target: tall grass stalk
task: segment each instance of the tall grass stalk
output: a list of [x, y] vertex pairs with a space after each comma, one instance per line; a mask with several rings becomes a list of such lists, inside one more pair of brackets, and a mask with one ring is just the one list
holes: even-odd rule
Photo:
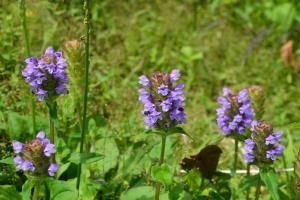
[[[162, 136], [162, 142], [161, 151], [159, 165], [162, 165], [164, 162], [165, 146], [166, 142], [166, 136]], [[156, 185], [155, 196], [155, 200], [159, 200], [159, 196], [160, 192], [161, 183], [157, 182]]]
[[[82, 116], [83, 114], [82, 125], [81, 134], [80, 149], [80, 153], [84, 152], [83, 151], [86, 130], [87, 110], [88, 90], [88, 82], [89, 62], [89, 35], [90, 30], [89, 13], [89, 0], [84, 0], [83, 8], [84, 12], [84, 18], [85, 38], [85, 65], [84, 84], [84, 88], [83, 107], [83, 111]], [[77, 181], [77, 182], [76, 186], [78, 190], [80, 186], [81, 164], [81, 162], [78, 166]]]
[[[26, 57], [30, 57], [31, 55], [29, 41], [29, 36], [27, 27], [26, 14], [26, 9], [25, 0], [21, 0], [20, 6], [21, 10], [21, 14], [23, 30], [24, 37], [25, 41], [26, 53]], [[34, 94], [31, 93], [30, 97], [31, 103], [32, 122], [33, 134], [36, 134], [36, 116], [35, 111], [36, 107], [35, 102], [35, 98]]]

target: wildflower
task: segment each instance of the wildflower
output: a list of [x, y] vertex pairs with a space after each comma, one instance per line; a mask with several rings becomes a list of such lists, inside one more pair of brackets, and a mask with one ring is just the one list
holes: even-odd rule
[[251, 138], [245, 140], [245, 161], [248, 163], [266, 164], [270, 164], [280, 156], [281, 156], [283, 151], [285, 148], [282, 144], [278, 144], [282, 140], [281, 136], [283, 132], [281, 130], [274, 132], [272, 126], [268, 123], [264, 121], [253, 121], [251, 125], [251, 132], [252, 130]]
[[139, 83], [145, 87], [139, 89], [139, 100], [144, 103], [144, 108], [142, 112], [144, 115], [145, 128], [169, 128], [174, 126], [178, 124], [182, 124], [186, 122], [184, 107], [184, 100], [183, 93], [184, 84], [172, 84], [176, 81], [180, 79], [180, 71], [175, 69], [169, 74], [162, 73], [158, 72], [153, 74], [150, 78], [144, 75], [140, 76]]
[[236, 133], [240, 134], [244, 134], [246, 128], [250, 125], [252, 121], [254, 116], [254, 112], [251, 106], [251, 102], [249, 98], [248, 99], [248, 94], [246, 89], [241, 90], [238, 95], [234, 95], [228, 88], [223, 88], [223, 96], [218, 97], [218, 101], [222, 107], [216, 110], [217, 114], [217, 123], [219, 127], [222, 131], [224, 135], [231, 135]]
[[34, 176], [42, 176], [48, 174], [53, 177], [58, 168], [58, 164], [50, 162], [50, 158], [55, 152], [55, 145], [50, 143], [50, 141], [45, 137], [46, 133], [42, 131], [37, 134], [35, 139], [24, 144], [17, 141], [13, 142], [13, 147], [15, 151], [16, 155], [14, 161], [16, 165], [16, 169], [21, 170], [30, 174]]
[[27, 65], [23, 70], [22, 74], [25, 78], [26, 82], [30, 84], [32, 88], [32, 92], [36, 94], [39, 101], [48, 100], [53, 100], [61, 94], [67, 94], [68, 90], [67, 91], [66, 85], [68, 82], [68, 77], [66, 73], [67, 64], [65, 59], [62, 56], [62, 52], [55, 52], [52, 47], [48, 47], [45, 52], [45, 54], [40, 57], [35, 57], [27, 58], [25, 61]]

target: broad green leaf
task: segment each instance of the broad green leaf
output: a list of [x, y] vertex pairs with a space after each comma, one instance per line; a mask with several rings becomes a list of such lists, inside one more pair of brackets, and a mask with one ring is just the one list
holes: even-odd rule
[[83, 200], [88, 200], [95, 199], [97, 193], [101, 186], [96, 182], [89, 179], [90, 175], [89, 169], [88, 169], [86, 165], [82, 165], [81, 181], [80, 188], [80, 199]]
[[81, 153], [76, 152], [72, 153], [69, 159], [69, 161], [74, 163], [77, 164], [81, 163], [82, 164], [87, 164], [95, 162], [100, 160], [103, 159], [103, 155], [101, 155], [97, 153]]
[[184, 180], [187, 184], [190, 187], [195, 189], [200, 187], [202, 179], [201, 174], [200, 176], [199, 170], [195, 169], [190, 170], [187, 174], [186, 176], [185, 174]]
[[160, 166], [153, 166], [151, 170], [151, 175], [154, 181], [161, 182], [167, 185], [170, 185], [172, 183], [173, 175], [171, 169], [171, 167], [166, 164], [164, 164]]
[[192, 200], [193, 198], [189, 193], [184, 190], [184, 185], [180, 184], [178, 184], [174, 187], [171, 187], [169, 191], [169, 199], [171, 200], [175, 199], [173, 200]]
[[61, 138], [57, 138], [56, 143], [56, 151], [58, 156], [61, 160], [68, 156], [71, 152], [70, 150], [63, 139]]
[[30, 200], [31, 198], [31, 192], [34, 186], [34, 184], [31, 180], [27, 180], [23, 185], [22, 188], [22, 194], [21, 192], [22, 196], [22, 199], [25, 200]]
[[236, 195], [239, 196], [241, 193], [246, 191], [246, 190], [252, 186], [255, 186], [257, 183], [259, 175], [255, 175], [253, 176], [243, 176], [245, 177], [241, 180], [241, 184], [240, 182], [238, 189], [237, 187]]
[[280, 198], [278, 192], [278, 178], [276, 172], [273, 170], [270, 170], [266, 171], [261, 171], [260, 173], [260, 177], [265, 184], [273, 200], [280, 200]]
[[71, 164], [72, 163], [68, 162], [64, 164], [62, 164], [60, 165], [57, 172], [57, 178], [58, 178], [68, 169]]
[[[154, 195], [155, 191], [154, 187], [148, 186], [139, 186], [141, 187], [136, 187], [122, 193], [120, 199], [121, 200], [152, 200], [154, 199]], [[168, 200], [168, 193], [163, 193], [161, 192], [160, 196], [160, 200]]]
[[45, 181], [50, 192], [50, 200], [63, 200], [72, 199], [76, 200], [78, 196], [75, 186], [71, 186], [68, 182], [64, 181], [56, 180], [50, 178]]
[[96, 134], [102, 138], [95, 141], [93, 141], [93, 147], [95, 152], [102, 154], [104, 158], [90, 165], [90, 169], [92, 170], [99, 176], [103, 175], [111, 169], [117, 166], [118, 163], [119, 153], [118, 145], [116, 144], [115, 140], [112, 135], [113, 133], [108, 130], [105, 128], [99, 128]]
[[1, 185], [0, 188], [0, 200], [18, 200], [22, 199], [22, 197], [17, 191], [15, 187], [16, 186], [10, 185]]
[[14, 164], [13, 158], [11, 157], [10, 157], [0, 160], [0, 163], [12, 165]]

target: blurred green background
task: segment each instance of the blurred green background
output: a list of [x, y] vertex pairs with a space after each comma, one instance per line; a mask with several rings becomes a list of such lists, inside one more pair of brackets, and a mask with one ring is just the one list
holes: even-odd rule
[[[286, 162], [276, 161], [276, 167], [292, 167], [292, 161], [299, 148], [300, 130], [290, 128], [292, 123], [300, 121], [300, 76], [298, 66], [284, 63], [281, 57], [281, 48], [289, 39], [294, 41], [293, 56], [300, 65], [300, 2], [284, 0], [263, 1], [213, 0], [118, 0], [107, 0], [99, 1], [93, 0], [91, 8], [91, 46], [90, 85], [88, 108], [90, 133], [88, 139], [91, 150], [110, 155], [94, 168], [102, 167], [100, 171], [95, 170], [95, 177], [110, 177], [122, 167], [122, 163], [132, 152], [136, 152], [148, 144], [149, 136], [158, 146], [159, 140], [144, 133], [142, 112], [142, 105], [138, 100], [138, 77], [142, 74], [150, 74], [157, 71], [169, 72], [175, 68], [180, 69], [182, 74], [181, 82], [185, 83], [186, 110], [188, 123], [182, 127], [195, 139], [189, 141], [187, 146], [179, 136], [176, 143], [180, 143], [176, 149], [181, 153], [172, 161], [178, 164], [184, 155], [191, 155], [207, 144], [217, 144], [223, 149], [219, 169], [231, 167], [234, 145], [233, 141], [222, 137], [216, 123], [217, 97], [222, 94], [222, 87], [227, 86], [236, 91], [254, 85], [261, 85], [266, 93], [265, 119], [271, 122], [276, 129], [284, 129], [284, 143], [287, 147], [285, 158]], [[23, 140], [34, 137], [31, 133], [30, 102], [30, 90], [21, 75], [21, 71], [25, 66], [25, 44], [22, 29], [19, 1], [1, 0], [0, 7], [0, 133], [11, 139]], [[32, 55], [39, 55], [50, 45], [63, 52], [63, 43], [68, 40], [79, 39], [83, 35], [82, 14], [82, 2], [77, 0], [55, 0], [51, 1], [37, 0], [28, 0], [26, 12]], [[58, 103], [60, 127], [59, 132], [71, 149], [76, 149], [79, 136], [79, 131], [74, 120], [74, 112], [71, 95], [60, 96]], [[37, 121], [39, 130], [48, 130], [47, 109], [43, 103], [37, 102]], [[142, 159], [137, 161], [130, 174], [144, 174], [144, 168], [137, 169]], [[244, 168], [242, 149], [239, 156], [239, 168]], [[122, 186], [125, 190], [130, 182]], [[172, 152], [169, 159], [173, 160]], [[281, 175], [283, 181], [286, 176]]]

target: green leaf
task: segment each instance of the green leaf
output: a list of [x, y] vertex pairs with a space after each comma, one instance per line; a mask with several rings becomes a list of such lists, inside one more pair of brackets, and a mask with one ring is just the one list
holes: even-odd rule
[[15, 187], [16, 186], [10, 185], [1, 185], [0, 188], [0, 200], [8, 200], [6, 199], [13, 200], [18, 200], [22, 199], [22, 197], [17, 191]]
[[50, 178], [45, 181], [50, 192], [50, 200], [62, 200], [73, 199], [77, 199], [78, 195], [75, 186], [71, 186], [68, 182], [64, 181], [56, 180]]
[[246, 176], [244, 177], [239, 185], [238, 189], [237, 187], [236, 195], [238, 196], [243, 192], [245, 191], [252, 186], [255, 186], [257, 183], [259, 175], [256, 175], [252, 176]]
[[13, 157], [10, 157], [0, 160], [0, 163], [6, 164], [13, 165], [14, 163]]
[[200, 187], [202, 179], [201, 174], [200, 176], [199, 170], [195, 169], [191, 169], [193, 170], [190, 170], [184, 178], [184, 179], [188, 186], [195, 189]]
[[260, 173], [260, 177], [265, 184], [273, 200], [280, 200], [279, 194], [278, 191], [278, 181], [277, 183], [278, 178], [276, 172], [273, 170], [270, 170], [266, 171], [261, 171]]
[[[136, 187], [122, 193], [120, 199], [121, 200], [153, 200], [154, 198], [155, 189], [153, 187], [147, 186], [139, 186], [141, 187]], [[160, 200], [168, 200], [168, 193], [161, 193], [160, 196]]]
[[25, 200], [30, 200], [31, 198], [31, 192], [34, 186], [34, 184], [31, 180], [27, 180], [23, 185], [22, 188], [22, 194], [21, 192], [22, 196], [22, 199]]
[[72, 153], [69, 159], [70, 162], [77, 164], [81, 163], [82, 164], [87, 164], [95, 162], [100, 160], [103, 159], [103, 155], [96, 153], [81, 153], [76, 152]]
[[161, 182], [167, 185], [170, 185], [172, 183], [173, 175], [171, 169], [172, 168], [165, 164], [164, 164], [160, 166], [153, 166], [151, 170], [151, 175], [154, 181]]
[[184, 190], [184, 185], [182, 184], [176, 184], [175, 186], [170, 188], [169, 197], [170, 200], [192, 200], [193, 198], [189, 193]]

